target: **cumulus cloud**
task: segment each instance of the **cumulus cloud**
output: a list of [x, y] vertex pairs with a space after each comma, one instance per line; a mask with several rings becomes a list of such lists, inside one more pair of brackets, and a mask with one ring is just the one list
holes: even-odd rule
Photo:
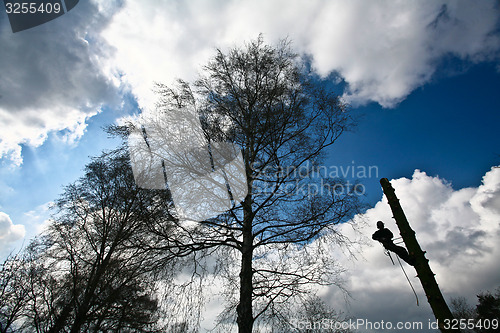
[[316, 71], [325, 76], [333, 72], [346, 82], [345, 99], [355, 105], [374, 101], [385, 107], [393, 107], [415, 89], [431, 79], [443, 57], [454, 56], [472, 63], [499, 59], [498, 4], [494, 1], [375, 1], [327, 1], [323, 0], [293, 1], [167, 1], [93, 0], [81, 2], [70, 12], [44, 25], [15, 34], [9, 28], [6, 15], [1, 17], [0, 28], [1, 57], [0, 70], [0, 120], [4, 129], [0, 135], [0, 155], [21, 163], [21, 144], [37, 146], [43, 143], [50, 132], [63, 130], [70, 141], [78, 139], [84, 132], [87, 120], [98, 112], [100, 105], [116, 103], [117, 87], [120, 83], [128, 85], [143, 108], [150, 107], [155, 99], [152, 90], [154, 81], [169, 83], [179, 77], [191, 81], [213, 53], [214, 47], [225, 49], [257, 37], [262, 32], [269, 43], [288, 36], [298, 51], [309, 56]]
[[68, 141], [74, 141], [84, 134], [87, 119], [99, 112], [99, 105], [116, 103], [116, 89], [117, 82], [113, 80], [113, 74], [105, 64], [105, 59], [110, 57], [112, 50], [99, 36], [99, 32], [109, 23], [110, 12], [91, 1], [83, 1], [70, 12], [46, 24], [18, 33], [12, 33], [5, 14], [0, 23], [1, 60], [0, 65], [0, 121], [2, 128], [0, 135], [0, 157], [7, 157], [19, 164], [22, 162], [21, 153], [21, 144], [28, 144], [35, 147], [41, 145], [51, 131], [64, 131]]
[[[498, 259], [500, 252], [500, 168], [493, 168], [483, 176], [482, 185], [476, 188], [453, 189], [451, 185], [438, 177], [432, 177], [417, 169], [411, 179], [402, 178], [391, 181], [405, 213], [423, 250], [427, 252], [426, 256], [430, 261], [430, 266], [443, 293], [448, 298], [462, 296], [467, 298], [472, 305], [476, 303], [475, 295], [483, 291], [493, 291], [498, 285], [500, 274]], [[361, 234], [356, 236], [369, 241], [359, 249], [362, 259], [352, 263], [345, 257], [338, 257], [350, 269], [347, 289], [351, 292], [353, 297], [350, 303], [350, 312], [357, 317], [373, 321], [383, 320], [392, 322], [414, 320], [426, 323], [433, 316], [420, 283], [413, 268], [403, 263], [413, 285], [417, 291], [421, 306], [416, 306], [415, 298], [394, 256], [396, 267], [384, 253], [382, 246], [371, 240], [371, 235], [376, 229], [375, 222], [382, 219], [397, 238], [399, 233], [385, 196], [362, 216], [357, 216], [356, 221], [367, 223], [360, 228]], [[337, 291], [329, 290], [325, 296], [338, 308], [342, 308], [346, 305], [341, 302]], [[344, 232], [355, 237], [350, 227], [344, 226]]]
[[468, 1], [420, 1], [416, 2], [398, 1], [367, 2], [355, 1], [343, 6], [335, 1], [326, 6], [320, 15], [315, 33], [310, 40], [310, 51], [320, 72], [325, 74], [333, 70], [338, 71], [348, 84], [345, 97], [352, 102], [358, 104], [374, 101], [385, 107], [393, 107], [415, 89], [429, 81], [444, 56], [454, 56], [473, 62], [489, 59], [498, 59], [500, 40], [498, 34], [494, 34], [498, 24], [498, 6], [492, 0], [479, 3]]
[[335, 71], [347, 84], [344, 97], [354, 105], [374, 101], [385, 107], [393, 107], [415, 89], [429, 81], [443, 57], [454, 56], [472, 63], [487, 60], [498, 60], [500, 45], [498, 30], [499, 7], [495, 1], [383, 1], [274, 1], [258, 0], [254, 1], [191, 1], [187, 2], [127, 1], [122, 11], [118, 13], [103, 34], [107, 41], [117, 49], [115, 64], [119, 67], [143, 106], [150, 106], [154, 98], [151, 91], [153, 81], [170, 82], [177, 77], [190, 80], [212, 54], [215, 46], [224, 49], [256, 37], [262, 32], [270, 42], [289, 36], [299, 52], [310, 55], [314, 68], [323, 76]]
[[[9, 216], [5, 212], [0, 212], [0, 248], [2, 252], [6, 249], [10, 248], [10, 244], [18, 240], [22, 239], [25, 235], [25, 227], [22, 225], [14, 225]], [[0, 253], [1, 256], [6, 255], [6, 253]]]

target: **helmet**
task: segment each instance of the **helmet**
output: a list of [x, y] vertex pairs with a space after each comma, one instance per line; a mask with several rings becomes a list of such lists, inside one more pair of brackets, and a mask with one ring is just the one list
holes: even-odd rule
[[382, 228], [384, 228], [384, 223], [382, 221], [378, 221], [377, 223], [377, 227], [381, 229]]

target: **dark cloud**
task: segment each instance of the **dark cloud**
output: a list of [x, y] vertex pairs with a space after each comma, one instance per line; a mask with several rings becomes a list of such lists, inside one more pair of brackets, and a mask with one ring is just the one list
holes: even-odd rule
[[0, 156], [15, 148], [17, 144], [23, 143], [40, 144], [40, 137], [46, 137], [48, 132], [74, 128], [75, 123], [80, 123], [97, 112], [99, 105], [117, 103], [118, 91], [106, 64], [113, 53], [113, 49], [99, 37], [100, 32], [109, 24], [114, 11], [119, 9], [120, 5], [117, 1], [111, 11], [102, 11], [94, 1], [82, 1], [79, 5], [66, 14], [47, 23], [34, 28], [16, 33], [12, 32], [4, 12], [0, 26], [0, 59], [0, 96], [0, 122], [11, 126], [10, 130], [0, 133]]
[[430, 253], [434, 253], [434, 258], [445, 264], [453, 260], [458, 256], [462, 256], [481, 257], [491, 252], [491, 247], [487, 246], [484, 241], [487, 239], [488, 234], [484, 231], [470, 228], [457, 227], [447, 232], [443, 240], [428, 244], [427, 249]]

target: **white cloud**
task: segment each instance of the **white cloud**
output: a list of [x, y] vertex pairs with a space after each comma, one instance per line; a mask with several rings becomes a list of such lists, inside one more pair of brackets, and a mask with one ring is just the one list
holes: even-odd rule
[[0, 212], [0, 256], [2, 257], [8, 254], [4, 252], [9, 249], [11, 244], [12, 243], [21, 239], [25, 236], [25, 228], [23, 225], [13, 224], [9, 216], [5, 212]]
[[323, 76], [335, 71], [348, 83], [344, 97], [352, 104], [361, 104], [374, 101], [386, 107], [393, 107], [415, 89], [429, 81], [443, 57], [451, 55], [474, 63], [485, 60], [498, 60], [500, 42], [497, 30], [499, 7], [494, 1], [347, 1], [303, 0], [290, 2], [285, 0], [227, 1], [112, 1], [95, 0], [82, 2], [69, 13], [40, 27], [14, 34], [10, 30], [5, 16], [1, 23], [0, 121], [4, 129], [0, 135], [0, 155], [21, 163], [21, 144], [37, 146], [43, 143], [50, 132], [64, 130], [70, 140], [77, 140], [84, 132], [87, 120], [98, 112], [101, 105], [116, 103], [117, 84], [128, 84], [143, 107], [150, 107], [155, 99], [151, 91], [154, 81], [170, 83], [177, 77], [191, 80], [212, 55], [215, 47], [225, 49], [257, 37], [262, 31], [269, 43], [288, 36], [299, 52], [310, 55], [315, 69]]
[[[467, 298], [473, 306], [476, 302], [475, 295], [483, 291], [494, 291], [500, 280], [499, 260], [500, 250], [500, 168], [492, 168], [483, 178], [483, 184], [476, 188], [453, 189], [449, 183], [437, 177], [432, 177], [416, 169], [412, 179], [402, 178], [391, 181], [405, 213], [423, 250], [427, 252], [426, 256], [430, 261], [431, 268], [436, 275], [437, 282], [446, 298], [462, 296]], [[361, 228], [362, 236], [372, 244], [363, 245], [359, 250], [363, 258], [353, 263], [344, 257], [338, 257], [350, 268], [347, 288], [353, 295], [350, 305], [351, 314], [359, 318], [375, 321], [383, 320], [392, 322], [414, 320], [428, 323], [428, 318], [434, 318], [413, 267], [403, 264], [418, 294], [421, 306], [416, 307], [415, 298], [397, 262], [395, 267], [384, 253], [382, 246], [370, 239], [372, 234], [376, 229], [376, 221], [382, 220], [395, 236], [400, 236], [389, 206], [384, 198], [357, 220], [369, 222]], [[326, 295], [339, 309], [346, 307], [336, 290], [329, 290]], [[350, 227], [345, 226], [343, 230], [347, 233], [353, 235]]]
[[374, 101], [386, 107], [393, 107], [415, 89], [430, 80], [442, 58], [450, 55], [474, 62], [498, 59], [500, 40], [496, 29], [498, 22], [498, 5], [493, 1], [358, 1], [259, 1], [191, 1], [187, 2], [127, 1], [122, 11], [115, 16], [103, 35], [117, 50], [114, 62], [121, 69], [143, 106], [150, 106], [154, 98], [151, 93], [152, 81], [169, 82], [178, 77], [190, 80], [213, 53], [213, 47], [226, 48], [256, 37], [262, 32], [270, 43], [289, 35], [298, 51], [312, 55], [314, 68], [323, 76], [335, 70], [348, 84], [344, 98], [356, 105]]
[[498, 35], [490, 34], [495, 30], [498, 23], [498, 6], [492, 1], [477, 2], [467, 1], [380, 1], [373, 2], [355, 1], [342, 6], [337, 2], [332, 2], [323, 10], [310, 43], [311, 52], [315, 58], [315, 63], [320, 73], [326, 74], [332, 70], [337, 70], [349, 85], [346, 97], [353, 103], [377, 102], [386, 107], [392, 107], [407, 96], [411, 91], [429, 81], [442, 57], [452, 55], [457, 56], [465, 60], [478, 61], [497, 56], [500, 44]]
[[[444, 179], [430, 176], [416, 169], [411, 179], [403, 178], [391, 180], [406, 216], [422, 248], [426, 254], [439, 286], [448, 303], [452, 297], [466, 297], [471, 306], [477, 303], [476, 295], [485, 291], [493, 291], [499, 286], [500, 274], [498, 259], [500, 253], [500, 168], [493, 168], [483, 176], [483, 183], [480, 187], [456, 190]], [[318, 291], [323, 299], [338, 311], [342, 311], [356, 319], [363, 319], [372, 323], [389, 322], [395, 325], [399, 322], [422, 323], [422, 332], [435, 332], [428, 329], [429, 321], [434, 322], [434, 317], [414, 268], [402, 262], [404, 268], [418, 296], [419, 306], [408, 282], [398, 263], [397, 258], [393, 255], [394, 265], [384, 253], [383, 247], [371, 239], [372, 233], [376, 231], [376, 222], [381, 219], [396, 237], [400, 236], [386, 198], [382, 197], [380, 201], [363, 215], [356, 216], [353, 223], [340, 225], [340, 231], [352, 241], [356, 241], [357, 245], [351, 249], [359, 260], [353, 261], [349, 252], [332, 242], [329, 254], [348, 270], [339, 275], [351, 297], [346, 298], [338, 287], [322, 288]], [[218, 314], [223, 310], [223, 300], [217, 296], [222, 287], [220, 279], [211, 285], [209, 301], [205, 309], [202, 327], [211, 328]], [[359, 332], [380, 332], [385, 330], [369, 330], [359, 327]], [[289, 259], [301, 253], [290, 253]], [[313, 243], [308, 249], [315, 249], [317, 244]]]
[[26, 221], [25, 224], [28, 228], [29, 232], [28, 237], [33, 237], [42, 233], [45, 232], [51, 221], [50, 217], [52, 212], [51, 207], [55, 204], [52, 202], [47, 202], [47, 203], [40, 205], [36, 207], [32, 210], [24, 213], [23, 216], [24, 221]]
[[18, 224], [13, 224], [9, 215], [0, 211], [0, 261], [5, 260], [10, 253], [14, 253], [28, 243], [35, 237], [43, 233], [49, 225], [52, 211], [50, 209], [54, 202], [48, 202], [34, 208], [31, 210], [23, 213], [15, 218]]
[[98, 113], [102, 103], [112, 104], [116, 102], [116, 85], [103, 60], [110, 56], [112, 50], [99, 36], [100, 30], [104, 28], [110, 17], [105, 11], [98, 12], [98, 7], [92, 2], [83, 1], [69, 13], [57, 19], [35, 28], [13, 34], [5, 16], [0, 25], [1, 60], [0, 65], [0, 121], [2, 128], [0, 135], [0, 157], [6, 157], [18, 164], [22, 163], [21, 144], [27, 144], [35, 147], [43, 144], [50, 132], [64, 130], [69, 141], [74, 141], [83, 135], [87, 119]]

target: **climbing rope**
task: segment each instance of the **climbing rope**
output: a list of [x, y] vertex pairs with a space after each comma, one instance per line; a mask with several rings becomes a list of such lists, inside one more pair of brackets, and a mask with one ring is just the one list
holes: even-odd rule
[[[417, 294], [408, 276], [405, 271], [403, 266], [400, 261], [399, 256], [396, 255], [397, 258], [401, 268], [406, 278], [409, 283], [414, 294], [416, 298], [416, 302], [417, 306], [419, 306], [419, 302]], [[392, 258], [391, 259], [392, 261]]]
[[[399, 256], [396, 255], [397, 259], [404, 274], [416, 298], [416, 301], [418, 307], [419, 305], [419, 300], [416, 292], [400, 260]], [[384, 254], [390, 258], [393, 265], [395, 265], [394, 261], [391, 255], [390, 251], [384, 248]]]

